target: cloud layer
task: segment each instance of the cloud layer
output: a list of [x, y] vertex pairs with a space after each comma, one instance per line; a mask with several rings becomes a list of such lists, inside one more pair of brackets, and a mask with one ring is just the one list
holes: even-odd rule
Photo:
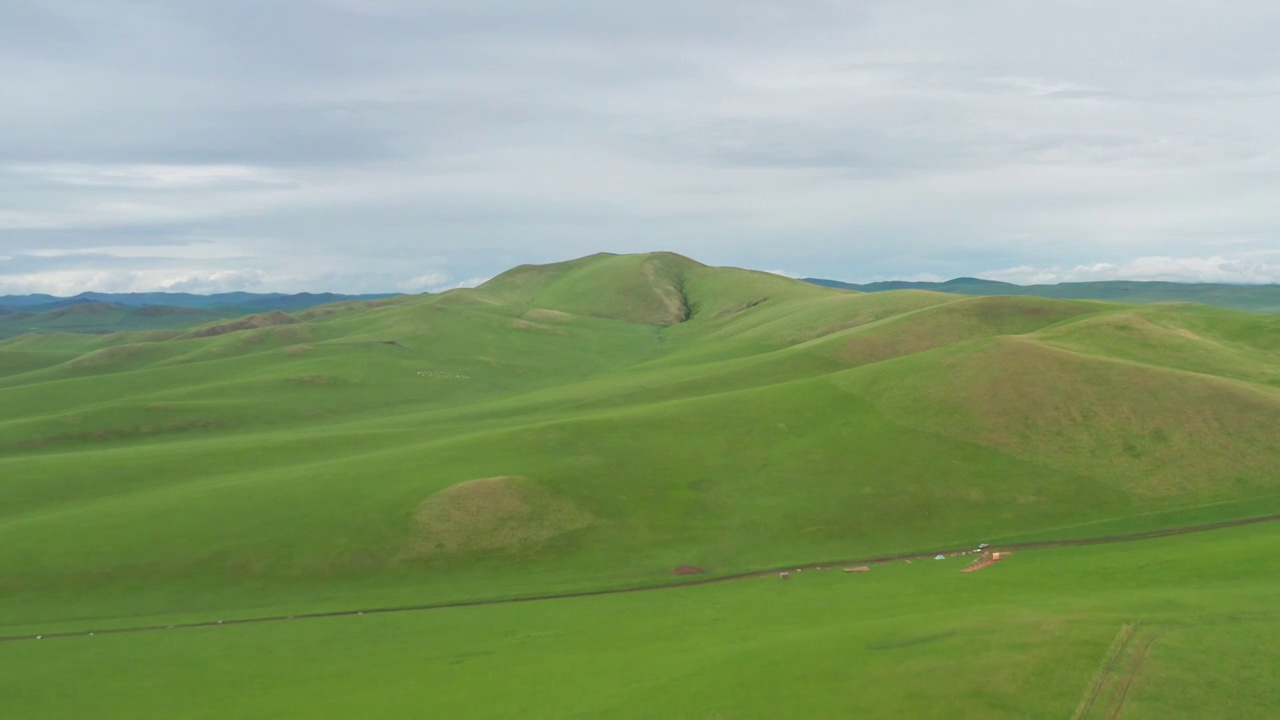
[[1146, 280], [1150, 281], [1264, 284], [1280, 282], [1280, 252], [1271, 254], [1273, 261], [1258, 259], [1229, 259], [1219, 256], [1201, 258], [1143, 257], [1123, 264], [1099, 263], [1070, 267], [1037, 268], [1024, 266], [987, 272], [983, 277], [1021, 284], [1047, 284], [1066, 282], [1121, 280]]
[[0, 8], [0, 293], [123, 289], [417, 291], [453, 286], [525, 262], [551, 261], [601, 251], [676, 250], [705, 261], [848, 279], [973, 275], [1025, 281], [1115, 278], [1279, 282], [1280, 208], [1273, 189], [1280, 183], [1280, 8], [1265, 0], [1158, 2], [862, 1], [644, 3], [362, 0], [252, 2], [77, 0], [48, 3], [18, 0]]

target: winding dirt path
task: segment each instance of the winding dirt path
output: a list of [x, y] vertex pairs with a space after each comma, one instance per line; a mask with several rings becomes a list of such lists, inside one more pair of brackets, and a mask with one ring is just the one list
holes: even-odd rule
[[[961, 548], [908, 553], [877, 557], [836, 560], [790, 565], [694, 580], [677, 581], [651, 585], [611, 589], [575, 591], [508, 598], [463, 600], [439, 603], [266, 616], [210, 621], [165, 624], [4, 636], [0, 636], [0, 642], [12, 642], [177, 630], [325, 618], [400, 613], [593, 597], [673, 589], [772, 576], [782, 571], [846, 565], [868, 565], [932, 557], [936, 555], [969, 551], [972, 546]], [[1250, 518], [1127, 534], [1121, 534], [1079, 539], [1000, 544], [1000, 550], [1020, 550], [1119, 543], [1188, 534], [1276, 521], [1280, 519], [1280, 513]]]

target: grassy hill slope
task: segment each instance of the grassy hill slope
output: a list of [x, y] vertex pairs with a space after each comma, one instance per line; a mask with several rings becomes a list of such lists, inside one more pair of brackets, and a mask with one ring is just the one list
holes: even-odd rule
[[67, 718], [353, 717], [412, 718], [431, 714], [470, 718], [717, 718], [841, 717], [966, 719], [1195, 720], [1275, 717], [1280, 712], [1272, 654], [1280, 635], [1274, 602], [1279, 574], [1275, 526], [1262, 525], [1133, 543], [1020, 552], [979, 573], [961, 574], [964, 558], [875, 565], [865, 574], [805, 570], [783, 583], [771, 576], [679, 589], [537, 602], [79, 637], [0, 643], [0, 692], [12, 717]]
[[1190, 306], [1142, 306], [1018, 297], [974, 298], [915, 290], [864, 294], [825, 289], [768, 274], [708, 266], [660, 252], [517, 268], [474, 290], [335, 305], [177, 331], [95, 335], [29, 335], [0, 342], [0, 568], [0, 623], [15, 627], [131, 623], [131, 618], [249, 613], [268, 608], [333, 608], [359, 601], [441, 601], [665, 582], [681, 564], [724, 575], [808, 559], [851, 557], [1002, 538], [1076, 535], [1119, 523], [1149, 526], [1244, 516], [1279, 507], [1280, 346], [1275, 318]]

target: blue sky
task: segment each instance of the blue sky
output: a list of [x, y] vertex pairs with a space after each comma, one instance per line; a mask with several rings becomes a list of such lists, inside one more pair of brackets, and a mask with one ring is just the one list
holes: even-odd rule
[[855, 281], [976, 275], [1018, 282], [1127, 278], [1240, 282], [1280, 282], [1280, 7], [1271, 1], [1069, 2], [1010, 0], [857, 2], [684, 0], [625, 4], [594, 1], [208, 0], [0, 0], [0, 293], [97, 291], [422, 291], [471, 284], [518, 263], [555, 261], [601, 251], [675, 250], [705, 262]]

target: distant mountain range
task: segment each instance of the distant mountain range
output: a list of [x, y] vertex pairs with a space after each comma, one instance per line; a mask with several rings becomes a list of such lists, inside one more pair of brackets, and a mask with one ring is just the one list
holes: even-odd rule
[[[109, 293], [86, 292], [69, 298], [43, 294], [0, 296], [0, 339], [35, 332], [107, 333], [130, 330], [176, 330], [259, 313], [302, 311], [315, 306], [350, 301], [366, 301], [393, 298], [398, 294], [264, 293], [237, 292], [205, 295], [186, 293]], [[1058, 299], [1087, 299], [1132, 303], [1189, 302], [1266, 314], [1280, 313], [1280, 285], [1189, 284], [1166, 282], [1109, 281], [1026, 286], [985, 279], [963, 277], [941, 282], [893, 281], [857, 284], [818, 278], [804, 278], [803, 282], [825, 287], [875, 293], [894, 290], [922, 290], [967, 295], [998, 296], [1034, 296]]]
[[158, 292], [146, 293], [108, 293], [86, 292], [72, 297], [59, 297], [43, 294], [0, 296], [0, 308], [16, 311], [40, 312], [85, 303], [108, 303], [134, 308], [161, 306], [188, 308], [236, 308], [256, 312], [275, 310], [303, 309], [319, 305], [354, 300], [374, 300], [397, 296], [394, 294], [373, 294], [349, 295], [330, 293], [300, 293], [296, 294], [235, 292], [206, 295]]
[[182, 293], [103, 293], [87, 292], [71, 297], [58, 297], [44, 294], [0, 296], [0, 338], [35, 332], [107, 333], [128, 330], [156, 330], [186, 328], [224, 319], [277, 311], [298, 311], [321, 305], [349, 301], [378, 300], [397, 296], [393, 294], [346, 295], [330, 293], [262, 294], [239, 292], [205, 295]]
[[1047, 285], [1021, 285], [985, 279], [963, 277], [941, 282], [922, 282], [892, 281], [858, 284], [818, 278], [803, 278], [805, 282], [820, 286], [866, 292], [912, 289], [968, 295], [997, 296], [1033, 296], [1060, 299], [1085, 299], [1135, 303], [1172, 302], [1190, 302], [1267, 314], [1280, 312], [1280, 285], [1238, 285], [1203, 283], [1183, 283], [1148, 281], [1107, 281], [1062, 283]]

